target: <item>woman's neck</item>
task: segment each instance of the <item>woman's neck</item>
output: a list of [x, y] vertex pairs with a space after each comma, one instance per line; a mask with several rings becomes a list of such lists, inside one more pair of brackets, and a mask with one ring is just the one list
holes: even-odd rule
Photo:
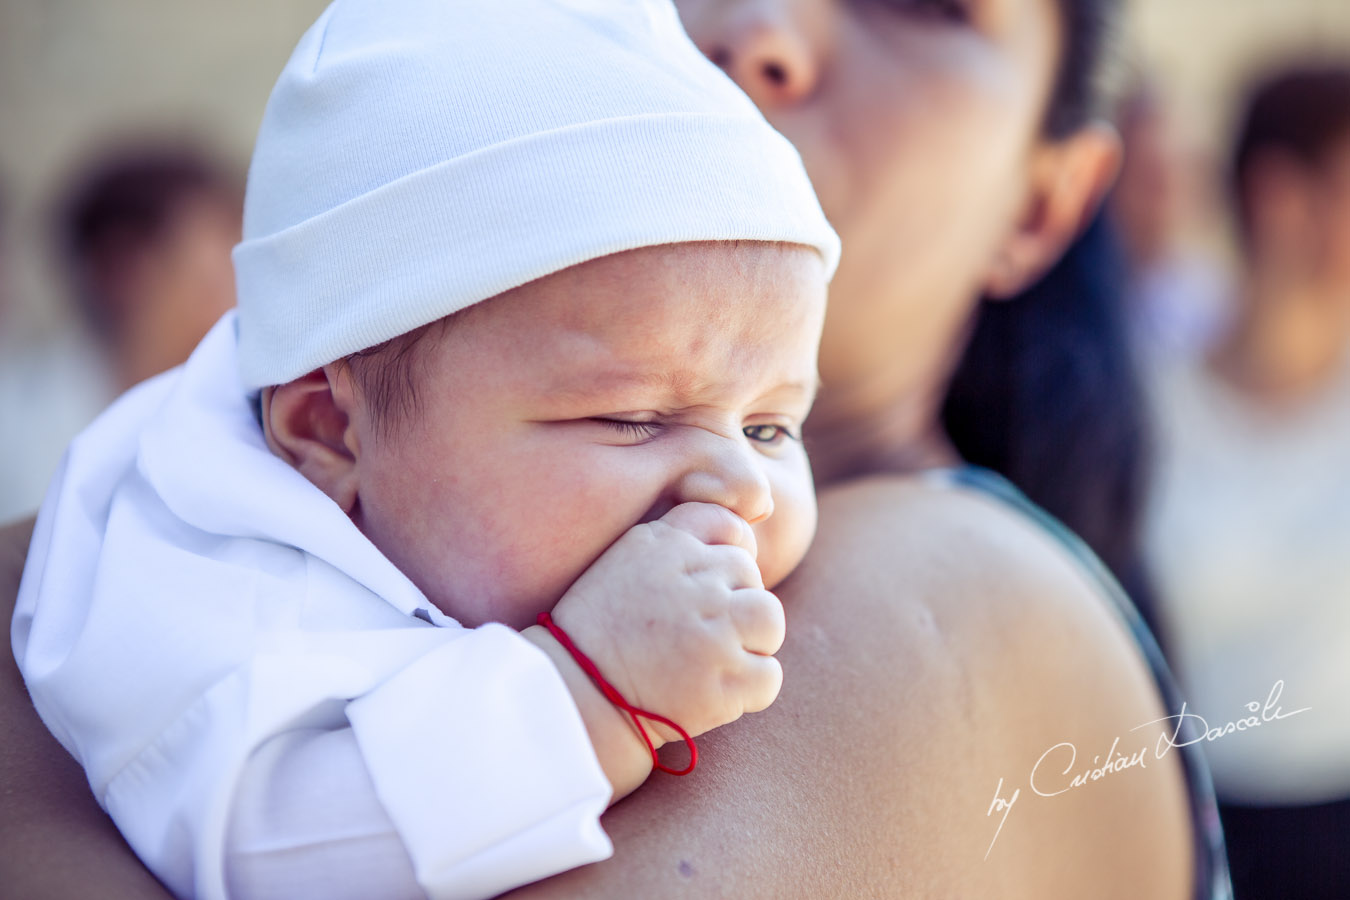
[[946, 386], [944, 382], [924, 391], [893, 391], [850, 389], [843, 386], [826, 387], [806, 426], [806, 441], [817, 485], [821, 487], [858, 477], [875, 474], [900, 474], [959, 464], [961, 459], [940, 425], [940, 412]]

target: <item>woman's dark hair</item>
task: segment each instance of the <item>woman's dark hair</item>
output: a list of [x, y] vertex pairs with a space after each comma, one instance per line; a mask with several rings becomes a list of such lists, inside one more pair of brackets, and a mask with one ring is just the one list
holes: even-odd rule
[[[1085, 540], [1128, 589], [1147, 617], [1151, 610], [1140, 560], [1139, 531], [1147, 483], [1146, 413], [1133, 362], [1123, 307], [1124, 261], [1114, 237], [1100, 218], [1076, 240], [1056, 266], [1040, 281], [1015, 299], [983, 302], [967, 348], [950, 385], [942, 413], [946, 430], [966, 461], [998, 471]], [[1104, 64], [1119, 0], [1060, 0], [1066, 39], [1044, 126], [1049, 137], [1065, 137], [1094, 117], [1101, 102], [1099, 74]]]
[[1063, 42], [1056, 77], [1046, 110], [1044, 130], [1052, 138], [1066, 137], [1104, 111], [1107, 99], [1105, 83], [1123, 0], [1058, 0], [1063, 32]]

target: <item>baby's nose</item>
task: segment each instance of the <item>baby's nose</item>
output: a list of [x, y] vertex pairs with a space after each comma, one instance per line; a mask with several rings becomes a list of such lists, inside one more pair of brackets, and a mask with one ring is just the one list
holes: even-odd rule
[[774, 504], [771, 488], [761, 460], [737, 431], [731, 436], [704, 434], [700, 446], [676, 484], [673, 500], [675, 504], [687, 502], [706, 502], [723, 506], [753, 525], [768, 519], [773, 514]]

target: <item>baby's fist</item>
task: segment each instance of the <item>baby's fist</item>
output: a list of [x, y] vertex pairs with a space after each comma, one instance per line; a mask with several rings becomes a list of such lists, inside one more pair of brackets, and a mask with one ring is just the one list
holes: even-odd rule
[[[781, 602], [765, 588], [755, 560], [755, 539], [749, 524], [728, 510], [712, 504], [686, 502], [658, 520], [633, 527], [611, 546], [571, 587], [552, 614], [555, 620], [591, 658], [610, 682], [634, 705], [671, 718], [694, 736], [771, 705], [781, 688], [782, 668], [772, 656], [784, 642], [785, 624]], [[656, 726], [663, 741], [675, 736]]]

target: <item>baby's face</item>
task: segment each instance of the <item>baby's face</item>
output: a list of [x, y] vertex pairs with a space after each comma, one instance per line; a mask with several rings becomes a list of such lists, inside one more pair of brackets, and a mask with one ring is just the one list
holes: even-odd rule
[[765, 585], [776, 584], [800, 561], [814, 532], [816, 511], [808, 464], [799, 437], [816, 388], [816, 354], [825, 308], [824, 268], [816, 252], [792, 245], [707, 243], [646, 248], [594, 260], [518, 288], [462, 313], [445, 332], [428, 334], [419, 419], [394, 437], [379, 438], [362, 400], [354, 420], [359, 438], [357, 525], [444, 611], [470, 626], [493, 620], [522, 628], [553, 606], [575, 579], [623, 532], [689, 500], [721, 504], [753, 524]]

